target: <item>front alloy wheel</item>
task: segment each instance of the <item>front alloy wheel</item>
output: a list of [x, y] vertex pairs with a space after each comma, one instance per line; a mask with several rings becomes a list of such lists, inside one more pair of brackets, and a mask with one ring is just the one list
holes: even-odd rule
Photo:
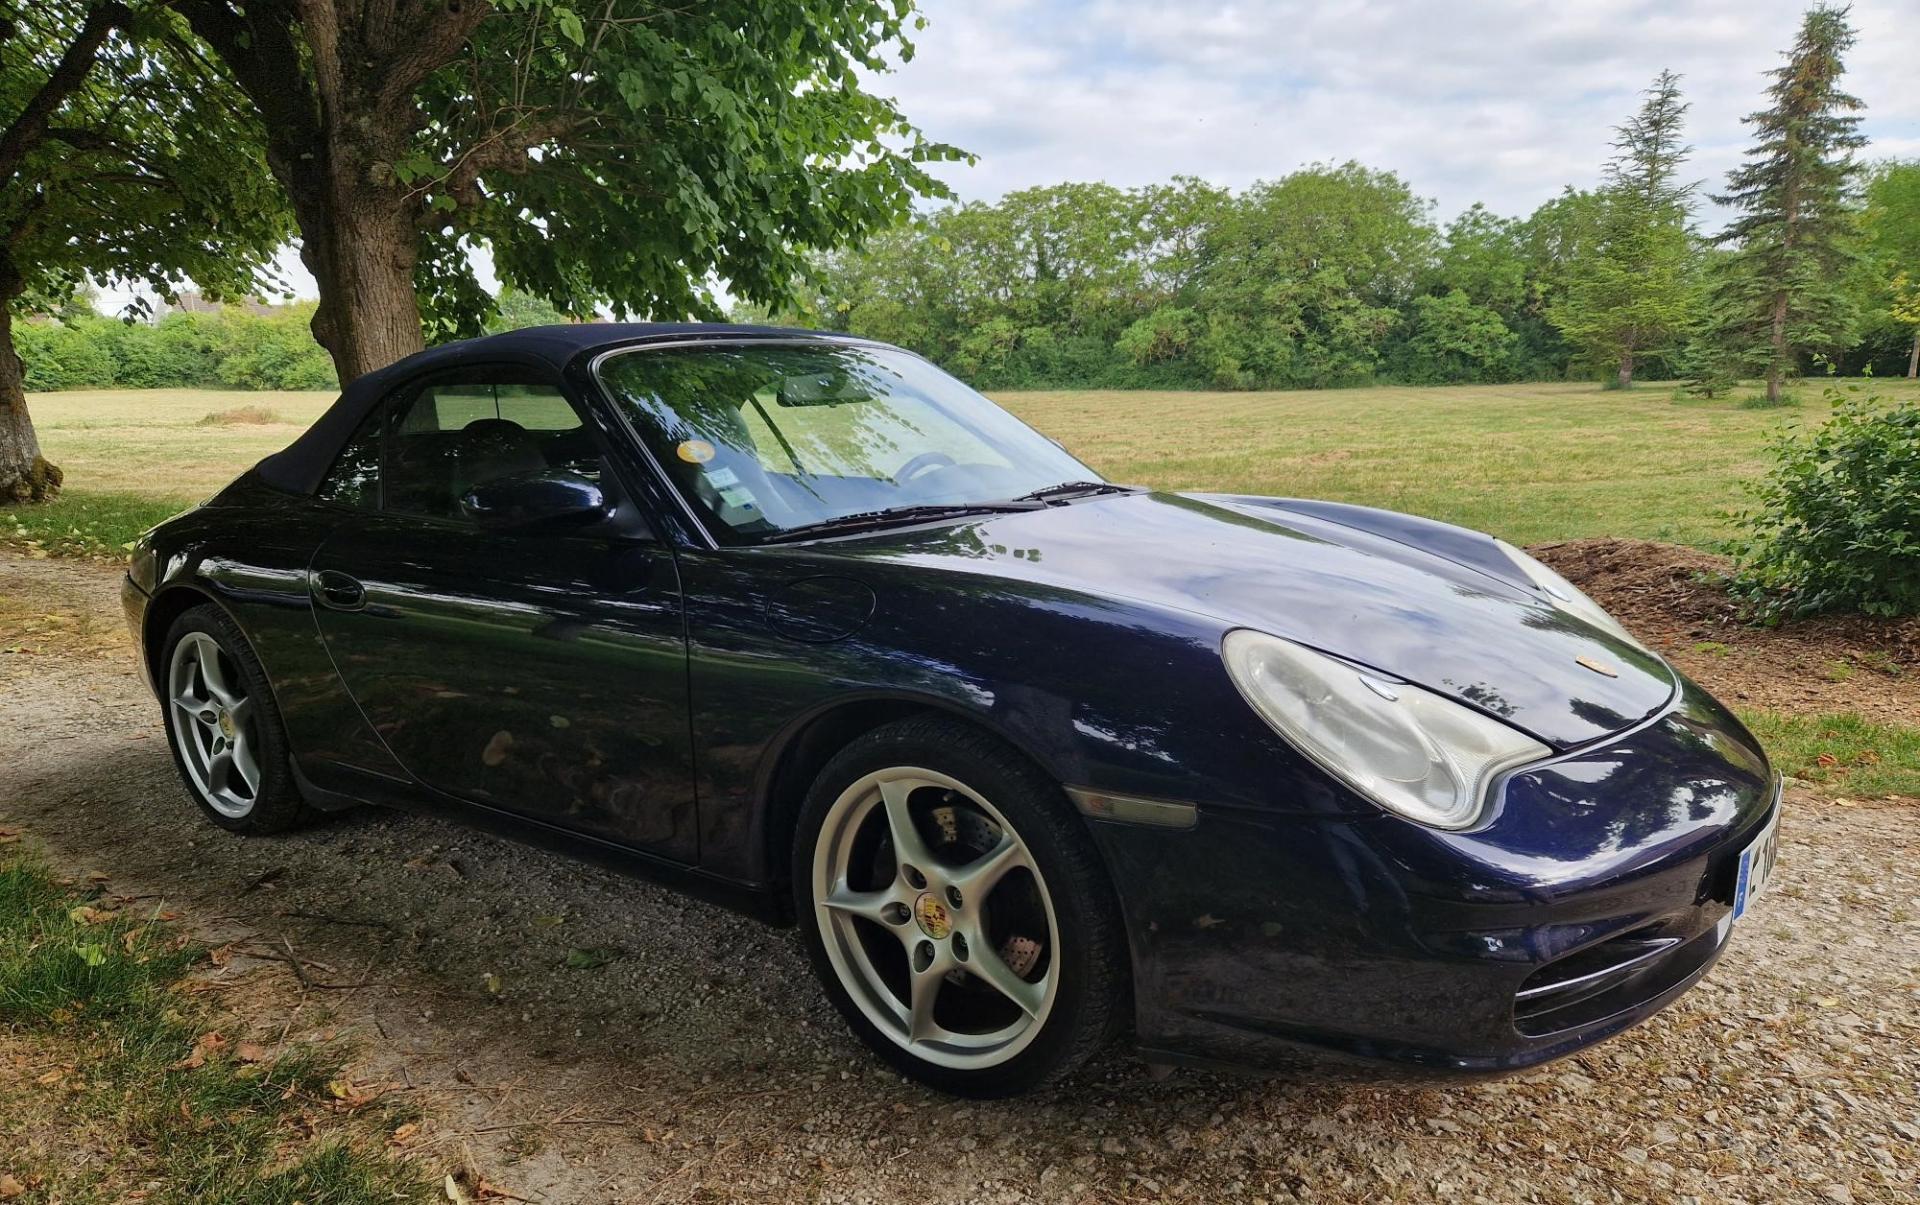
[[189, 792], [216, 824], [235, 832], [259, 834], [281, 831], [304, 821], [310, 814], [294, 780], [280, 715], [266, 676], [243, 633], [223, 611], [210, 604], [189, 608], [171, 626], [162, 649], [160, 690], [167, 734], [176, 765]]
[[820, 976], [856, 1031], [899, 1068], [934, 1086], [966, 1095], [995, 1096], [1020, 1091], [1083, 1058], [1110, 1033], [1125, 994], [1110, 892], [1079, 820], [1031, 765], [981, 733], [931, 719], [894, 725], [858, 740], [827, 767], [809, 798], [795, 867], [796, 899]]
[[814, 861], [815, 912], [827, 954], [855, 1001], [878, 1029], [917, 1057], [954, 1069], [993, 1067], [1019, 1053], [1044, 1026], [1058, 987], [1050, 955], [1060, 946], [1059, 926], [1046, 884], [1016, 830], [992, 804], [955, 778], [922, 768], [893, 767], [864, 776], [843, 791], [826, 818]]
[[241, 819], [251, 812], [258, 797], [261, 776], [257, 753], [258, 739], [253, 705], [244, 682], [213, 636], [204, 632], [189, 632], [175, 643], [170, 660], [167, 687], [172, 735], [191, 785], [210, 808], [229, 819]]

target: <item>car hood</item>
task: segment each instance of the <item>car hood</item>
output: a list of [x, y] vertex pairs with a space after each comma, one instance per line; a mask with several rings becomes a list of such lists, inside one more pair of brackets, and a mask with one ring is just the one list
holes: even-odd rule
[[1446, 525], [1362, 508], [1264, 498], [1136, 492], [934, 527], [889, 531], [831, 545], [836, 554], [872, 564], [892, 563], [1005, 579], [1185, 611], [1278, 635], [1457, 699], [1561, 749], [1609, 736], [1665, 708], [1675, 693], [1677, 680], [1662, 660], [1546, 602], [1486, 536]]

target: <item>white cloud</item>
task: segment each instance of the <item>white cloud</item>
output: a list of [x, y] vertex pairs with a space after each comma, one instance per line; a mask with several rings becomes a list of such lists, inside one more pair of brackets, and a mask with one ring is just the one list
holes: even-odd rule
[[[1183, 4], [1152, 0], [1086, 0], [1082, 2], [924, 0], [929, 22], [912, 63], [877, 81], [928, 134], [978, 152], [980, 164], [941, 172], [964, 197], [991, 198], [1011, 189], [1075, 178], [1138, 185], [1182, 172], [1236, 187], [1318, 160], [1354, 159], [1399, 173], [1448, 216], [1478, 199], [1505, 213], [1525, 213], [1569, 184], [1593, 184], [1616, 126], [1638, 104], [1637, 94], [1663, 66], [1685, 75], [1695, 174], [1715, 187], [1747, 143], [1740, 117], [1760, 105], [1764, 76], [1796, 34], [1802, 0], [1591, 0], [1557, 6], [1522, 0], [1439, 3], [1399, 0], [1333, 4], [1278, 0]], [[1920, 30], [1902, 0], [1870, 0], [1852, 9], [1861, 40], [1849, 57], [1848, 86], [1865, 100], [1873, 155], [1914, 153], [1920, 142]]]

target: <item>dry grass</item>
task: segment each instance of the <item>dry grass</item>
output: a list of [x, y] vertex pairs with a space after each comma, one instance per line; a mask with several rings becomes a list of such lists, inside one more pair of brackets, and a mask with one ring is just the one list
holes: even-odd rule
[[248, 405], [207, 414], [199, 422], [199, 426], [219, 426], [280, 424], [286, 422], [276, 411], [257, 405]]
[[[46, 456], [65, 469], [68, 488], [81, 492], [134, 494], [184, 505], [207, 497], [253, 463], [282, 447], [323, 412], [336, 396], [330, 392], [264, 392], [184, 390], [62, 392], [30, 395], [29, 404]], [[269, 420], [203, 425], [208, 419], [242, 410], [271, 415]]]
[[[1751, 410], [1737, 400], [1675, 401], [1667, 385], [1608, 392], [1584, 383], [1243, 393], [1085, 391], [1004, 393], [997, 399], [1113, 479], [1156, 486], [1331, 498], [1432, 515], [1528, 543], [1605, 534], [1704, 545], [1728, 533], [1723, 513], [1742, 504], [1741, 484], [1764, 468], [1763, 442], [1782, 424], [1816, 420], [1825, 412], [1819, 382], [1808, 382], [1798, 391], [1808, 402], [1794, 409]], [[331, 392], [76, 391], [35, 395], [29, 400], [47, 455], [66, 469], [69, 491], [86, 498], [115, 494], [176, 506], [200, 500], [294, 437], [333, 401]], [[1867, 386], [1884, 394], [1920, 398], [1913, 382], [1881, 380]], [[101, 530], [110, 547], [118, 528], [109, 520]], [[268, 421], [230, 419], [241, 412], [272, 416]]]

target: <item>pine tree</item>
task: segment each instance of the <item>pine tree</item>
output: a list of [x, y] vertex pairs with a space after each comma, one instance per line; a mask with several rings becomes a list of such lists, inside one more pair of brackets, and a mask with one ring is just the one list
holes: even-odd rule
[[1756, 134], [1745, 164], [1729, 173], [1727, 192], [1714, 199], [1739, 213], [1718, 240], [1734, 249], [1729, 271], [1714, 294], [1718, 337], [1751, 368], [1764, 372], [1767, 402], [1779, 404], [1781, 381], [1802, 349], [1839, 345], [1847, 339], [1856, 315], [1842, 282], [1857, 255], [1852, 192], [1858, 167], [1851, 153], [1866, 143], [1858, 129], [1861, 101], [1841, 90], [1842, 57], [1856, 39], [1846, 9], [1821, 6], [1808, 11], [1786, 63], [1772, 72], [1771, 105], [1745, 118]]
[[1566, 296], [1549, 316], [1589, 360], [1610, 366], [1618, 387], [1630, 386], [1637, 360], [1651, 353], [1670, 355], [1691, 324], [1696, 306], [1693, 239], [1688, 229], [1689, 203], [1695, 184], [1678, 182], [1678, 173], [1691, 149], [1682, 142], [1682, 124], [1689, 105], [1681, 98], [1678, 75], [1664, 70], [1645, 93], [1639, 113], [1617, 129], [1614, 158], [1607, 165], [1601, 194], [1601, 229], [1590, 256], [1574, 264]]

